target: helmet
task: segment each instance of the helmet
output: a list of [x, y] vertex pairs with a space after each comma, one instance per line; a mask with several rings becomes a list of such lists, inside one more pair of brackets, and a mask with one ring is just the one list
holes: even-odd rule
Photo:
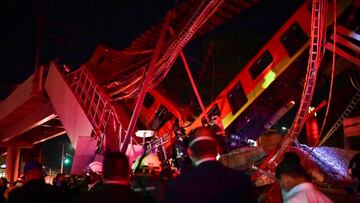
[[138, 157], [134, 162], [132, 166], [133, 172], [135, 172], [137, 171], [143, 174], [143, 175], [147, 175], [160, 174], [160, 173], [162, 169], [161, 162], [158, 156], [154, 154], [148, 154], [150, 155], [146, 155], [141, 161], [140, 165], [139, 166], [139, 162], [141, 158], [142, 157]]
[[161, 172], [162, 167], [161, 166], [161, 161], [160, 161], [158, 156], [154, 154], [150, 154], [146, 156], [145, 157], [141, 162], [140, 167], [140, 168], [145, 169], [149, 169], [157, 172]]
[[103, 168], [103, 164], [101, 162], [95, 161], [93, 162], [91, 162], [88, 166], [88, 172], [90, 172], [98, 174], [102, 174]]

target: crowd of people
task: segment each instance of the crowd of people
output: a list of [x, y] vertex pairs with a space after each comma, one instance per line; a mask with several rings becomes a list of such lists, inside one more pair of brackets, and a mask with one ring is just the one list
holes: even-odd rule
[[[127, 155], [119, 152], [111, 152], [104, 155], [102, 171], [89, 171], [86, 183], [71, 187], [64, 174], [59, 174], [55, 179], [53, 185], [45, 184], [44, 175], [41, 164], [35, 161], [28, 161], [24, 168], [24, 184], [13, 189], [6, 194], [6, 184], [2, 178], [0, 182], [1, 202], [16, 203], [30, 202], [45, 203], [57, 203], [68, 202], [81, 203], [148, 202], [183, 203], [200, 202], [257, 202], [254, 186], [249, 177], [242, 172], [228, 168], [219, 163], [216, 158], [220, 150], [220, 146], [212, 130], [206, 127], [201, 127], [194, 130], [189, 137], [187, 147], [187, 152], [194, 167], [172, 178], [165, 181], [157, 179], [152, 176], [132, 177]], [[300, 162], [300, 158], [295, 154], [285, 154], [283, 161], [277, 167], [275, 173], [277, 180], [282, 190], [282, 201], [290, 203], [327, 203], [332, 201], [320, 192], [316, 188], [311, 182]]]

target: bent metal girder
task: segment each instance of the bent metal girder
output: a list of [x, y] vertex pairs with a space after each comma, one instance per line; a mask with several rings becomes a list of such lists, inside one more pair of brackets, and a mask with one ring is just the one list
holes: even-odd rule
[[[189, 21], [184, 27], [177, 37], [171, 44], [158, 62], [153, 64], [151, 63], [157, 61], [157, 56], [155, 61], [151, 61], [140, 91], [140, 95], [139, 96], [128, 127], [124, 141], [122, 144], [120, 151], [126, 152], [129, 144], [130, 138], [134, 133], [135, 128], [136, 124], [142, 105], [146, 92], [153, 88], [161, 82], [166, 76], [177, 57], [183, 48], [200, 28], [215, 12], [220, 6], [223, 1], [221, 0], [204, 0], [200, 5], [192, 17]], [[154, 54], [158, 51], [160, 52], [161, 47], [156, 46]], [[161, 30], [161, 35], [165, 34], [166, 29], [165, 31]], [[163, 41], [160, 37], [159, 42]]]
[[[273, 170], [277, 164], [277, 162], [296, 139], [299, 135], [304, 124], [307, 112], [312, 100], [313, 95], [318, 71], [324, 51], [324, 43], [326, 27], [327, 22], [326, 21], [327, 15], [326, 11], [327, 9], [327, 5], [326, 1], [320, 0], [313, 0], [312, 5], [311, 30], [311, 34], [309, 55], [308, 64], [304, 88], [303, 91], [300, 106], [293, 123], [289, 131], [286, 135], [279, 149], [273, 153], [263, 162], [259, 168], [263, 170]], [[253, 178], [257, 177], [258, 175], [257, 173]]]

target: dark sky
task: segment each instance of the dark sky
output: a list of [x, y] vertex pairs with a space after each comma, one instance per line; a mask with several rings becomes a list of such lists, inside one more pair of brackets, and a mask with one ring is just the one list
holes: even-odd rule
[[[0, 70], [0, 85], [4, 86], [16, 84], [25, 80], [34, 71], [36, 44], [40, 49], [40, 64], [44, 64], [55, 58], [60, 57], [66, 63], [75, 67], [87, 60], [98, 43], [105, 44], [116, 49], [124, 48], [130, 41], [163, 18], [168, 10], [177, 5], [177, 0], [71, 0], [3, 0], [0, 4], [0, 25], [1, 29], [0, 36], [0, 58], [2, 66]], [[271, 1], [262, 1], [239, 15], [236, 19], [227, 22], [229, 26], [215, 30], [214, 34], [221, 37], [222, 35], [229, 36], [228, 33], [241, 33], [245, 35], [251, 35], [261, 43], [265, 42], [273, 33], [303, 0], [290, 1], [286, 0], [273, 0]], [[192, 47], [197, 49], [196, 45]]]
[[57, 57], [61, 57], [64, 62], [75, 66], [84, 63], [98, 43], [105, 44], [116, 49], [124, 48], [132, 39], [142, 33], [150, 26], [162, 19], [166, 12], [175, 5], [175, 0], [153, 0], [149, 1], [143, 0], [138, 1], [98, 0], [10, 0], [5, 0], [0, 3], [0, 24], [1, 30], [0, 34], [1, 54], [0, 84], [15, 84], [23, 81], [34, 71], [36, 39], [40, 39], [40, 64], [45, 63]]
[[[67, 136], [66, 134], [50, 140], [46, 142], [38, 144], [35, 148], [36, 149], [41, 149], [43, 158], [42, 159], [45, 165], [50, 168], [55, 169], [60, 169], [61, 161], [62, 146], [64, 143], [64, 156], [70, 160], [71, 160], [70, 163], [72, 163], [74, 152], [74, 149], [70, 143], [70, 141]], [[65, 163], [64, 165], [64, 170], [65, 172], [69, 172], [71, 168], [71, 164], [66, 165]]]

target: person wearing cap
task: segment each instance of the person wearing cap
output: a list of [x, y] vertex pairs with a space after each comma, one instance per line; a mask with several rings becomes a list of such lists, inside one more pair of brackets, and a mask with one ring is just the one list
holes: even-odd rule
[[253, 186], [249, 177], [238, 171], [225, 167], [215, 160], [219, 150], [219, 145], [212, 131], [206, 127], [201, 127], [194, 130], [189, 137], [188, 148], [188, 153], [195, 167], [179, 176], [170, 182], [169, 183], [165, 197], [165, 202], [182, 203], [200, 202], [204, 203], [211, 202], [256, 202], [253, 192]]
[[87, 194], [81, 202], [82, 203], [110, 203], [121, 202], [134, 203], [143, 202], [143, 197], [137, 194], [130, 189], [129, 178], [130, 170], [127, 156], [125, 154], [118, 152], [112, 152], [105, 155], [103, 166], [103, 177], [102, 186], [97, 190], [92, 192], [88, 192]]
[[96, 191], [101, 185], [102, 174], [102, 170], [103, 166], [101, 162], [99, 162], [95, 161], [95, 162], [90, 163], [88, 167], [88, 170], [86, 178], [88, 185], [88, 191], [91, 192]]
[[143, 197], [148, 200], [152, 200], [155, 202], [162, 203], [164, 195], [166, 182], [162, 179], [161, 174], [163, 171], [162, 163], [158, 156], [154, 154], [149, 154], [147, 155], [141, 156], [139, 160], [139, 164], [134, 168], [134, 172], [132, 178], [132, 190]]
[[31, 202], [44, 203], [58, 203], [63, 202], [63, 198], [59, 190], [55, 187], [45, 183], [43, 170], [41, 164], [35, 161], [29, 161], [25, 163], [24, 169], [25, 181], [24, 185], [15, 189], [10, 192], [9, 196], [8, 203], [27, 203]]

